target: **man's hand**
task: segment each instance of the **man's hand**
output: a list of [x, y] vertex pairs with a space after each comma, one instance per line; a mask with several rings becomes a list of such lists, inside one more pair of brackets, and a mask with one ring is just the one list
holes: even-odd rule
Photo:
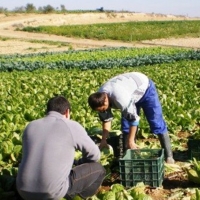
[[102, 139], [100, 145], [99, 146], [100, 150], [104, 148], [109, 148], [109, 144], [108, 146], [107, 141]]
[[137, 130], [137, 126], [130, 126], [129, 131], [129, 133], [127, 141], [127, 149], [139, 149], [139, 147], [135, 142], [135, 138]]
[[127, 149], [139, 149], [139, 146], [133, 141], [135, 140], [130, 140], [130, 138], [127, 142]]

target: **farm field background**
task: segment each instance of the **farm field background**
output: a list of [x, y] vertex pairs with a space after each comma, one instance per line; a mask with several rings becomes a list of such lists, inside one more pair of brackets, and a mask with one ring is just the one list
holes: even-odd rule
[[[129, 42], [125, 42], [109, 40], [99, 40], [85, 39], [69, 37], [59, 36], [51, 34], [46, 35], [38, 33], [33, 33], [18, 31], [14, 31], [18, 28], [19, 29], [29, 26], [34, 27], [45, 25], [48, 26], [53, 25], [57, 26], [66, 25], [83, 25], [121, 22], [119, 23], [128, 22], [141, 22], [168, 21], [186, 21], [195, 20], [199, 21], [200, 18], [190, 18], [183, 16], [164, 15], [143, 13], [129, 13], [123, 12], [119, 13], [102, 12], [98, 13], [77, 13], [55, 14], [38, 14], [30, 13], [28, 14], [20, 13], [0, 14], [0, 54], [9, 54], [18, 53], [22, 54], [29, 53], [52, 51], [62, 51], [70, 49], [83, 49], [88, 48], [111, 47], [119, 47], [123, 46], [128, 47], [148, 47], [153, 45], [160, 46], [178, 46], [182, 47], [195, 48], [200, 48], [200, 43], [199, 36], [194, 36], [182, 35], [175, 38], [173, 36], [169, 38], [165, 38], [150, 40], [137, 41]], [[131, 34], [130, 37], [131, 40]]]
[[[30, 42], [30, 38], [24, 37], [28, 33], [16, 30], [12, 27], [19, 28], [19, 20], [15, 19], [17, 21], [0, 23], [1, 35], [7, 32], [7, 36], [1, 36], [1, 42], [22, 42], [22, 47], [25, 42], [29, 50], [20, 50], [20, 54], [12, 54], [16, 51], [7, 52], [6, 49], [1, 57], [0, 55], [0, 82], [1, 88], [0, 93], [2, 97], [0, 101], [1, 118], [0, 127], [0, 162], [2, 179], [0, 177], [0, 194], [5, 193], [10, 195], [10, 199], [16, 198], [14, 193], [10, 194], [13, 190], [12, 186], [20, 160], [21, 152], [21, 138], [23, 130], [26, 124], [32, 120], [44, 116], [46, 101], [55, 94], [62, 94], [68, 97], [72, 105], [72, 113], [71, 118], [80, 122], [88, 131], [94, 126], [101, 127], [97, 117], [89, 108], [87, 104], [87, 99], [88, 95], [96, 90], [101, 84], [114, 75], [131, 71], [139, 71], [146, 74], [155, 81], [163, 107], [164, 115], [168, 124], [176, 162], [175, 166], [166, 167], [166, 179], [163, 184], [162, 188], [148, 190], [153, 199], [190, 199], [192, 195], [199, 186], [187, 179], [187, 174], [184, 169], [187, 165], [189, 169], [191, 166], [187, 156], [187, 142], [189, 137], [199, 135], [200, 112], [199, 108], [200, 68], [200, 53], [198, 50], [199, 46], [186, 46], [181, 48], [181, 45], [174, 45], [179, 47], [169, 48], [159, 44], [159, 47], [148, 45], [146, 46], [142, 43], [115, 41], [94, 41], [93, 45], [87, 40], [83, 39], [87, 45], [80, 44], [75, 47], [73, 43], [67, 42], [59, 37], [53, 36], [53, 40], [49, 37], [42, 34], [42, 37]], [[149, 132], [148, 126], [142, 115], [138, 142], [142, 147], [153, 148], [159, 147], [157, 141]], [[113, 129], [120, 129], [119, 124], [119, 113], [116, 111], [116, 117], [113, 122]], [[46, 45], [49, 47], [32, 49], [32, 44]], [[199, 39], [199, 30], [196, 28], [194, 39]], [[125, 18], [110, 17], [112, 22]], [[25, 22], [24, 18], [20, 15], [22, 24]], [[34, 28], [37, 24], [32, 18]], [[150, 145], [147, 139], [154, 142]], [[157, 18], [162, 21], [164, 16]], [[152, 20], [156, 20], [154, 14]], [[198, 23], [198, 20], [190, 23]], [[27, 21], [25, 25], [31, 25]], [[51, 53], [51, 50], [58, 52]], [[171, 175], [175, 179], [170, 179]], [[79, 40], [72, 38], [74, 41]], [[142, 25], [145, 26], [147, 22]]]

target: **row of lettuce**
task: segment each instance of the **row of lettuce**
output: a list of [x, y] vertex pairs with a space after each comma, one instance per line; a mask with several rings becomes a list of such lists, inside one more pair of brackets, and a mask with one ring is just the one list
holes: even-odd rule
[[[0, 72], [0, 94], [2, 98], [0, 100], [0, 117], [1, 121], [0, 132], [0, 142], [4, 141], [0, 148], [2, 149], [0, 156], [0, 160], [7, 162], [14, 148], [20, 149], [17, 145], [21, 145], [21, 136], [24, 126], [30, 121], [43, 116], [45, 112], [45, 106], [47, 99], [56, 94], [62, 94], [68, 97], [72, 104], [72, 117], [81, 123], [84, 127], [88, 129], [94, 126], [101, 126], [96, 114], [97, 113], [93, 113], [88, 106], [87, 101], [88, 95], [98, 89], [105, 81], [113, 76], [124, 72], [133, 71], [132, 65], [125, 65], [121, 64], [120, 66], [106, 69], [98, 68], [94, 69], [82, 70], [75, 68], [66, 70], [58, 67], [53, 70], [43, 69], [35, 70], [31, 72], [29, 70], [19, 71], [15, 70], [11, 73], [5, 72]], [[156, 83], [162, 104], [165, 117], [169, 127], [169, 131], [174, 134], [182, 130], [187, 130], [194, 133], [198, 132], [197, 125], [200, 121], [199, 98], [200, 76], [199, 78], [200, 71], [199, 64], [200, 62], [198, 57], [193, 57], [192, 60], [184, 60], [172, 63], [168, 62], [164, 64], [155, 64], [150, 66], [144, 65], [141, 67], [134, 66], [134, 71], [140, 71], [148, 75]], [[115, 118], [113, 122], [113, 129], [120, 129], [119, 122], [120, 113], [115, 110]], [[144, 133], [148, 133], [149, 129], [146, 120], [141, 120], [140, 126]]]
[[[172, 148], [180, 150], [188, 138], [179, 138], [178, 132], [185, 131], [192, 135], [200, 135], [199, 127], [200, 119], [200, 110], [199, 106], [200, 100], [199, 92], [200, 88], [200, 70], [199, 51], [191, 50], [169, 49], [155, 48], [150, 51], [147, 49], [138, 49], [118, 48], [116, 49], [105, 49], [82, 51], [73, 51], [58, 53], [52, 53], [52, 60], [51, 53], [19, 56], [21, 55], [3, 56], [0, 57], [0, 66], [5, 65], [10, 66], [9, 70], [2, 70], [0, 74], [0, 168], [1, 166], [0, 174], [16, 175], [21, 156], [21, 144], [22, 134], [25, 127], [30, 121], [44, 116], [48, 99], [57, 94], [61, 94], [67, 97], [71, 103], [72, 107], [71, 118], [79, 122], [85, 127], [88, 132], [93, 126], [101, 127], [97, 114], [90, 109], [88, 105], [87, 100], [89, 94], [96, 91], [106, 80], [118, 74], [126, 72], [137, 71], [144, 73], [150, 77], [156, 84], [163, 108], [164, 115], [168, 125], [169, 131], [172, 136]], [[144, 62], [140, 67], [134, 65], [130, 60], [130, 64], [119, 63], [116, 54], [122, 59], [128, 57], [144, 59], [144, 57], [152, 61], [151, 65]], [[41, 62], [41, 67], [29, 69], [25, 64], [23, 69], [19, 70], [12, 67], [11, 63], [17, 63], [24, 62], [31, 63], [31, 61], [39, 66]], [[60, 67], [58, 63], [53, 61], [56, 56], [60, 57], [60, 62], [68, 62], [63, 58], [69, 56], [74, 57], [68, 63], [73, 63], [73, 67]], [[141, 137], [145, 135], [150, 135], [148, 125], [142, 113], [141, 116], [140, 128], [143, 133]], [[92, 68], [80, 68], [80, 62], [91, 63], [107, 62], [107, 64]], [[114, 111], [113, 129], [120, 130], [120, 112]], [[155, 57], [165, 57], [169, 58], [160, 62], [154, 62]], [[44, 63], [54, 63], [54, 66], [51, 71]], [[105, 67], [110, 65], [108, 57], [112, 61], [116, 60], [116, 64], [111, 67]], [[180, 59], [175, 59], [178, 54]], [[128, 52], [132, 52], [132, 56], [129, 55]], [[85, 56], [87, 61], [83, 61]], [[79, 56], [82, 56], [81, 60]]]
[[31, 71], [42, 68], [49, 69], [53, 69], [57, 68], [62, 69], [72, 69], [72, 68], [84, 70], [91, 69], [97, 69], [101, 68], [104, 69], [120, 67], [122, 66], [127, 67], [134, 67], [146, 65], [152, 65], [164, 63], [172, 63], [183, 60], [200, 60], [200, 50], [187, 50], [168, 48], [145, 48], [147, 49], [128, 48], [120, 47], [122, 48], [117, 48], [97, 49], [89, 50], [69, 51], [57, 53], [55, 52], [23, 55], [19, 55], [5, 56], [7, 55], [0, 56], [0, 71], [11, 71], [15, 70], [22, 71], [26, 70]]

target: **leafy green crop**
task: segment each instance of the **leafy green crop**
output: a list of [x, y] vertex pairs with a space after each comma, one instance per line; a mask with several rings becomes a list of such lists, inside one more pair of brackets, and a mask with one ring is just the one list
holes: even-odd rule
[[104, 39], [119, 40], [128, 42], [137, 41], [157, 39], [162, 38], [177, 37], [193, 36], [198, 37], [200, 33], [200, 21], [198, 20], [191, 21], [185, 20], [183, 21], [159, 21], [137, 22], [131, 22], [102, 24], [80, 25], [51, 26], [27, 27], [26, 27], [21, 30], [31, 32], [37, 32], [49, 34], [53, 34], [65, 36], [70, 37], [89, 38], [101, 40]]
[[[8, 145], [10, 140], [14, 145], [10, 144], [8, 149], [2, 150], [0, 154], [1, 160], [5, 162], [9, 160], [12, 162], [11, 154], [13, 153], [16, 160], [20, 155], [18, 151], [14, 149], [14, 146], [21, 145], [21, 137], [23, 130], [27, 123], [34, 119], [44, 116], [45, 112], [45, 107], [47, 100], [55, 94], [63, 94], [69, 99], [72, 105], [72, 111], [71, 115], [72, 119], [79, 121], [88, 130], [92, 127], [101, 125], [99, 120], [97, 114], [90, 109], [87, 103], [87, 99], [89, 94], [96, 91], [104, 82], [115, 75], [125, 72], [133, 71], [131, 67], [122, 67], [104, 70], [103, 69], [82, 71], [76, 69], [66, 70], [57, 69], [53, 70], [37, 70], [33, 72], [19, 72], [15, 71], [11, 73], [4, 72], [0, 74], [0, 94], [2, 98], [0, 100], [0, 133], [0, 143], [5, 141]], [[198, 130], [197, 124], [200, 122], [199, 113], [199, 78], [198, 74], [200, 74], [199, 61], [183, 61], [172, 64], [164, 64], [135, 68], [135, 71], [140, 71], [148, 75], [156, 84], [163, 108], [164, 116], [167, 122], [170, 133], [175, 134], [183, 130], [193, 132]], [[116, 109], [114, 112], [113, 130], [120, 130], [120, 121], [119, 123], [120, 114]], [[147, 123], [141, 112], [141, 118], [140, 127], [145, 133], [149, 133], [149, 128]]]
[[186, 49], [176, 48], [153, 47], [149, 48], [127, 48], [125, 47], [111, 48], [106, 47], [108, 48], [91, 49], [83, 50], [74, 50], [59, 52], [49, 52], [33, 54], [28, 54], [22, 55], [18, 54], [10, 55], [0, 55], [0, 61], [3, 62], [17, 62], [21, 61], [28, 62], [38, 62], [42, 61], [46, 63], [61, 61], [82, 61], [91, 60], [95, 61], [109, 59], [117, 59], [127, 57], [135, 57], [145, 55], [157, 55], [161, 54], [166, 55], [172, 55], [178, 53], [182, 53], [190, 51]]
[[[166, 63], [172, 63], [183, 60], [200, 60], [200, 52], [191, 50], [189, 51], [178, 52], [173, 54], [170, 50], [165, 53], [161, 54], [156, 54], [157, 51], [162, 48], [157, 48], [154, 54], [145, 55], [145, 51], [141, 51], [138, 56], [136, 50], [129, 51], [127, 47], [124, 51], [119, 51], [119, 53], [117, 48], [117, 54], [111, 51], [107, 53], [104, 57], [100, 56], [95, 58], [91, 55], [84, 59], [80, 54], [77, 55], [77, 59], [75, 60], [65, 56], [64, 54], [58, 55], [53, 57], [53, 59], [49, 59], [49, 56], [46, 56], [46, 59], [42, 57], [36, 57], [37, 61], [31, 57], [27, 59], [26, 57], [22, 59], [15, 59], [15, 57], [8, 60], [2, 57], [0, 65], [0, 71], [11, 71], [15, 70], [22, 71], [32, 71], [38, 69], [78, 69], [82, 70], [95, 69], [106, 69], [117, 68], [121, 66], [128, 67], [134, 67], [146, 65], [152, 65]], [[118, 54], [121, 52], [121, 55]]]
[[[18, 166], [21, 158], [21, 147], [22, 134], [25, 127], [30, 121], [44, 116], [48, 99], [57, 94], [62, 94], [68, 98], [72, 105], [71, 118], [79, 122], [85, 127], [87, 131], [95, 127], [101, 127], [101, 122], [99, 121], [97, 113], [92, 111], [89, 107], [87, 101], [88, 95], [94, 92], [106, 81], [110, 78], [118, 74], [134, 71], [143, 72], [155, 82], [163, 109], [163, 113], [167, 123], [169, 131], [172, 136], [172, 147], [179, 149], [181, 144], [185, 142], [188, 138], [176, 138], [177, 134], [181, 131], [186, 131], [189, 133], [199, 133], [200, 113], [199, 107], [200, 101], [200, 97], [199, 93], [200, 87], [200, 64], [198, 51], [184, 51], [181, 53], [168, 55], [158, 54], [153, 55], [139, 56], [137, 61], [141, 62], [139, 67], [132, 67], [130, 62], [120, 62], [112, 56], [111, 62], [106, 64], [106, 69], [98, 68], [93, 68], [86, 70], [79, 69], [79, 64], [74, 61], [74, 67], [66, 69], [58, 68], [56, 62], [50, 71], [47, 66], [44, 70], [40, 68], [31, 72], [26, 70], [24, 71], [1, 72], [0, 76], [0, 159], [1, 175], [9, 174], [16, 175]], [[141, 114], [140, 126], [141, 138], [150, 134], [149, 126], [142, 113]], [[120, 130], [120, 111], [114, 110], [113, 130]], [[102, 58], [98, 62], [91, 61], [103, 66]], [[120, 197], [125, 194], [121, 192], [113, 195]], [[10, 61], [3, 58], [7, 65]], [[187, 61], [182, 58], [187, 55]], [[113, 62], [113, 67], [108, 66]], [[107, 58], [104, 62], [110, 62]], [[170, 58], [174, 62], [168, 62]], [[175, 54], [180, 56], [175, 58]], [[118, 51], [122, 52], [122, 48]], [[124, 49], [126, 53], [129, 51]], [[162, 64], [161, 59], [164, 60]]]

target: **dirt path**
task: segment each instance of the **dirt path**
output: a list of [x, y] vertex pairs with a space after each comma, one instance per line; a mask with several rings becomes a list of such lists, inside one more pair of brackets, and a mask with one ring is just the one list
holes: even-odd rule
[[[71, 38], [60, 36], [43, 34], [23, 32], [14, 30], [18, 27], [21, 28], [27, 26], [52, 25], [62, 25], [81, 24], [104, 23], [118, 22], [133, 21], [178, 20], [182, 20], [199, 19], [197, 18], [187, 18], [182, 16], [160, 15], [149, 14], [139, 13], [83, 13], [81, 14], [15, 14], [8, 16], [0, 14], [0, 54], [12, 54], [17, 53], [21, 54], [38, 52], [57, 51], [64, 51], [70, 49], [81, 49], [103, 47], [146, 47], [154, 45], [159, 46], [174, 46], [190, 48], [200, 48], [200, 38], [167, 39], [146, 41], [143, 41], [139, 43], [134, 42], [130, 43], [121, 42], [115, 41], [104, 41], [85, 39], [81, 39]], [[53, 45], [41, 41], [49, 41], [58, 42]]]

